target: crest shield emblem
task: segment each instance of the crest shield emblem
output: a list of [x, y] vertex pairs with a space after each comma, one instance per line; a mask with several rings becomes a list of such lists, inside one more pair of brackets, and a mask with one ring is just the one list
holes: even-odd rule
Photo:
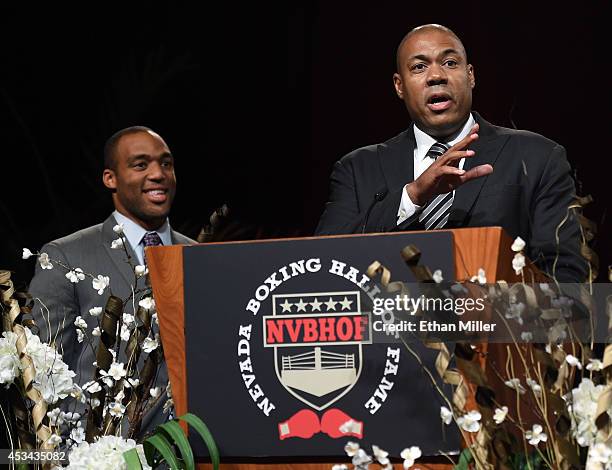
[[289, 393], [315, 410], [320, 411], [330, 406], [348, 393], [357, 382], [361, 373], [363, 360], [363, 345], [371, 343], [371, 327], [368, 314], [361, 313], [360, 291], [346, 291], [344, 292], [328, 292], [274, 295], [272, 299], [273, 311], [271, 316], [264, 316], [264, 347], [274, 347], [275, 370], [278, 380]]

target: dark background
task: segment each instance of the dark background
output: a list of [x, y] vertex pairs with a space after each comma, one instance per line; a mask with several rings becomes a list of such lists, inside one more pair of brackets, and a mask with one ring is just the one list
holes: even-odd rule
[[164, 137], [177, 159], [178, 193], [171, 218], [172, 226], [195, 238], [213, 210], [227, 202], [236, 221], [249, 228], [241, 236], [251, 238], [311, 235], [327, 197], [329, 172], [334, 161], [355, 148], [388, 139], [405, 128], [409, 117], [392, 89], [395, 48], [405, 33], [418, 24], [437, 22], [451, 27], [463, 40], [476, 73], [474, 107], [490, 122], [539, 132], [566, 146], [582, 192], [596, 198], [585, 214], [599, 225], [600, 233], [594, 247], [601, 257], [601, 272], [612, 262], [609, 220], [606, 216], [610, 156], [600, 145], [608, 141], [610, 95], [608, 18], [601, 2], [561, 3], [425, 2], [384, 2], [312, 1], [273, 6], [262, 2], [192, 4], [187, 6], [141, 2], [124, 5], [65, 6], [59, 5], [0, 7], [0, 131], [2, 138], [0, 217], [0, 267], [12, 269], [19, 284], [28, 283], [35, 261], [21, 261], [21, 247], [40, 248], [44, 242], [103, 221], [112, 210], [111, 198], [101, 183], [102, 146], [106, 138], [121, 127], [137, 124], [150, 126]]

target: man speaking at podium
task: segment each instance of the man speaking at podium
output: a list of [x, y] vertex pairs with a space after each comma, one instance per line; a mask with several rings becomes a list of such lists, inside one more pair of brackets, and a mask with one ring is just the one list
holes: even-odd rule
[[397, 50], [397, 71], [393, 77], [396, 93], [404, 102], [413, 123], [406, 130], [386, 142], [357, 149], [337, 162], [332, 173], [329, 200], [316, 230], [316, 235], [442, 229], [465, 227], [502, 226], [512, 238], [519, 236], [527, 242], [527, 255], [543, 270], [562, 282], [583, 282], [586, 276], [586, 262], [580, 254], [580, 226], [572, 210], [568, 209], [575, 195], [575, 189], [564, 147], [538, 134], [494, 126], [471, 110], [475, 73], [460, 39], [449, 29], [441, 25], [429, 24], [415, 28], [404, 37]]

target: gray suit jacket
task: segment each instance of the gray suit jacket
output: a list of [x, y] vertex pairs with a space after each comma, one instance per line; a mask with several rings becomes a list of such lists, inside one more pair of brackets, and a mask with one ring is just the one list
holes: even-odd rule
[[[51, 259], [58, 260], [72, 268], [81, 268], [84, 272], [95, 275], [110, 276], [110, 284], [101, 296], [93, 287], [91, 277], [77, 283], [71, 283], [65, 276], [66, 270], [56, 265], [51, 270], [43, 270], [37, 262], [35, 275], [30, 283], [29, 291], [34, 298], [41, 300], [36, 302], [33, 314], [40, 331], [41, 340], [46, 342], [57, 334], [56, 345], [63, 349], [63, 359], [76, 374], [75, 380], [81, 385], [93, 379], [94, 371], [95, 352], [88, 346], [86, 341], [78, 343], [74, 321], [79, 314], [88, 324], [88, 332], [98, 325], [97, 319], [89, 314], [89, 310], [94, 307], [103, 307], [111, 293], [125, 301], [131, 294], [131, 287], [134, 282], [134, 276], [123, 249], [111, 249], [111, 242], [119, 237], [112, 231], [116, 222], [112, 214], [104, 223], [84, 229], [46, 244], [40, 251], [48, 254]], [[162, 420], [161, 407], [165, 401], [165, 397], [159, 400], [159, 406], [145, 417], [142, 428], [145, 431]], [[195, 241], [173, 230], [171, 234], [173, 244], [193, 244]], [[165, 364], [156, 379], [155, 386], [160, 386], [164, 391], [168, 380]], [[126, 363], [123, 342], [118, 361]], [[134, 314], [131, 301], [124, 308], [124, 312]], [[136, 288], [144, 288], [144, 278], [139, 278]], [[137, 258], [128, 243], [127, 250], [135, 261]]]

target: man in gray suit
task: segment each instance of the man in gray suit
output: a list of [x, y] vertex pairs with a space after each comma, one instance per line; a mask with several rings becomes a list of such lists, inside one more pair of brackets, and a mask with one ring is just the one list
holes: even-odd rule
[[[74, 270], [79, 267], [84, 273], [110, 278], [106, 288], [103, 281], [94, 287], [89, 277], [79, 281], [79, 272], [73, 272], [72, 283], [60, 265], [46, 270], [38, 263], [29, 290], [33, 297], [37, 300], [35, 318], [40, 329], [41, 340], [46, 341], [55, 338], [56, 347], [63, 349], [63, 359], [77, 375], [76, 380], [80, 384], [93, 379], [95, 353], [80, 336], [73, 322], [80, 316], [87, 324], [86, 331], [90, 334], [98, 324], [99, 307], [103, 307], [111, 294], [124, 300], [124, 312], [134, 313], [131, 296], [133, 286], [136, 290], [144, 288], [145, 276], [135, 276], [134, 266], [145, 266], [144, 247], [152, 245], [191, 244], [195, 241], [171, 229], [168, 219], [176, 188], [173, 156], [163, 139], [149, 128], [137, 126], [121, 130], [112, 136], [105, 145], [103, 180], [104, 185], [111, 190], [115, 210], [103, 223], [82, 230], [49, 243], [40, 250], [50, 258]], [[167, 383], [167, 374], [164, 366], [154, 385], [163, 393]], [[125, 246], [119, 241], [122, 232], [126, 241]], [[143, 422], [145, 430], [151, 417]], [[122, 344], [120, 351], [124, 350], [126, 344]], [[123, 362], [119, 356], [116, 361]]]

